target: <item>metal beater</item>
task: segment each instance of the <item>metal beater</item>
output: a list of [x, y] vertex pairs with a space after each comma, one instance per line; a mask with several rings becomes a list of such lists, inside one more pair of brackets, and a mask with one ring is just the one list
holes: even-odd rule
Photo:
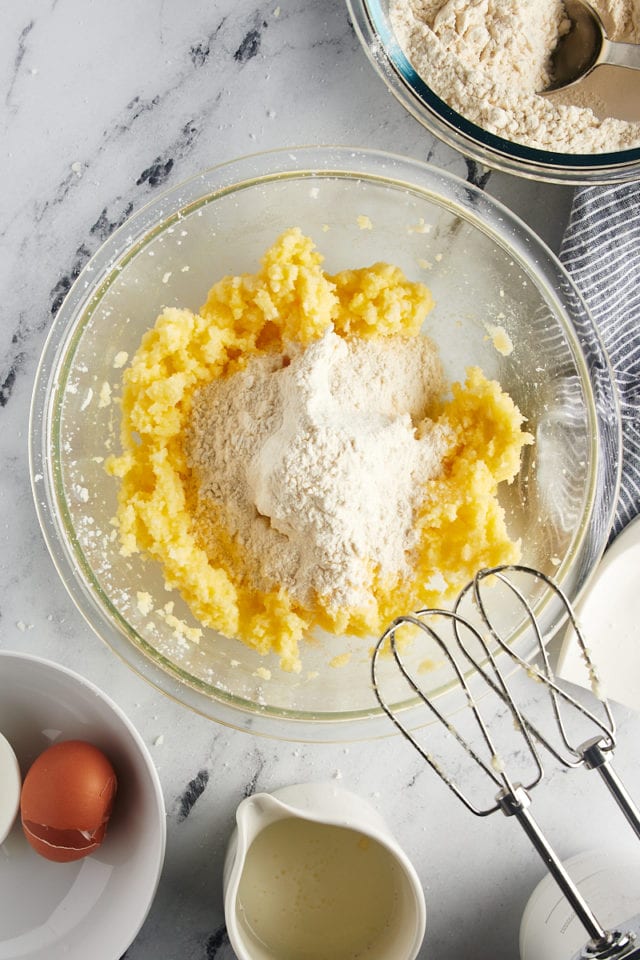
[[[380, 705], [389, 718], [463, 804], [476, 816], [485, 817], [501, 809], [505, 815], [516, 817], [588, 934], [589, 940], [572, 960], [640, 960], [640, 914], [621, 925], [621, 929], [607, 930], [600, 923], [530, 813], [531, 792], [545, 776], [538, 746], [542, 746], [567, 768], [596, 769], [627, 820], [640, 839], [640, 813], [609, 763], [615, 746], [615, 723], [609, 706], [600, 689], [598, 675], [575, 614], [565, 594], [550, 577], [532, 568], [512, 564], [481, 570], [459, 596], [452, 610], [426, 609], [394, 619], [375, 645], [371, 666], [372, 683]], [[408, 686], [476, 766], [499, 789], [494, 801], [481, 806], [471, 801], [432, 753], [428, 752], [387, 703], [382, 693], [381, 670], [388, 651]], [[560, 685], [553, 671], [538, 617], [520, 582], [543, 583], [561, 604], [574, 631], [589, 676], [596, 703], [590, 709]], [[460, 715], [456, 724], [444, 716], [434, 699], [425, 694], [404, 661], [403, 638], [397, 635], [407, 629], [432, 640], [453, 672], [453, 678], [463, 692], [474, 739], [461, 731]], [[533, 765], [527, 783], [513, 782], [469, 684], [471, 676], [480, 679], [486, 692], [491, 692], [506, 709], [505, 716], [511, 719], [521, 746]], [[553, 724], [553, 736], [537, 728], [522, 714], [511, 692], [506, 671], [497, 659], [527, 672], [548, 694]], [[497, 586], [506, 591], [522, 614], [521, 629], [530, 629], [540, 666], [522, 658], [503, 637], [486, 595]], [[568, 721], [577, 718], [595, 727], [597, 734], [575, 745], [568, 729]], [[446, 642], [434, 624], [438, 621], [449, 626], [450, 642]], [[474, 619], [462, 612], [469, 605]]]

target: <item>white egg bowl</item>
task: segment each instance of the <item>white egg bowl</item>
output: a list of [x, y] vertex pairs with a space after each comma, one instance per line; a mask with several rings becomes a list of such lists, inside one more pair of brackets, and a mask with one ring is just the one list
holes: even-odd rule
[[165, 808], [159, 779], [148, 750], [137, 731], [115, 703], [91, 683], [74, 672], [38, 657], [0, 650], [0, 729], [17, 756], [23, 779], [35, 758], [53, 743], [74, 739], [87, 740], [103, 751], [111, 761], [118, 777], [118, 790], [105, 841], [96, 852], [74, 863], [53, 863], [41, 857], [28, 845], [18, 818], [0, 849], [0, 960], [85, 960], [90, 957], [102, 960], [119, 960], [141, 928], [155, 895], [164, 859], [166, 836]]

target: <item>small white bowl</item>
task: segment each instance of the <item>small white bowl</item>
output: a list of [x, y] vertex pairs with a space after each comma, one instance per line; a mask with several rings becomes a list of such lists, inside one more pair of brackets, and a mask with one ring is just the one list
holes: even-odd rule
[[93, 684], [74, 672], [37, 657], [0, 650], [0, 729], [16, 753], [23, 778], [34, 759], [52, 743], [77, 738], [93, 743], [110, 758], [118, 777], [118, 792], [106, 838], [98, 851], [82, 860], [66, 864], [53, 863], [40, 857], [28, 844], [18, 820], [0, 848], [0, 960], [87, 960], [119, 960], [136, 936], [152, 904], [163, 864], [166, 838], [166, 817], [160, 781], [144, 741], [118, 706]]

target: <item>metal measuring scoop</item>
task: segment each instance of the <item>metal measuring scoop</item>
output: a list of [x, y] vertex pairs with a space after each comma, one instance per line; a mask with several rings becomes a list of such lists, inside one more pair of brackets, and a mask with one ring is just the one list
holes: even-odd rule
[[[638, 71], [638, 100], [640, 101], [640, 44], [636, 44], [611, 41], [598, 14], [586, 0], [564, 0], [565, 12], [571, 23], [570, 29], [559, 41], [551, 57], [553, 82], [541, 92], [546, 94], [569, 86], [583, 79], [598, 66], [604, 64]], [[640, 118], [640, 102], [637, 116]]]

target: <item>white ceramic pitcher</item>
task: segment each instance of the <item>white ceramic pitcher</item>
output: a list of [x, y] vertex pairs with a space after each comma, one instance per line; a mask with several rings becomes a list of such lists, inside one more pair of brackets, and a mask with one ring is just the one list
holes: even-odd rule
[[[271, 794], [261, 793], [242, 800], [236, 812], [237, 827], [229, 841], [224, 868], [224, 904], [228, 935], [238, 960], [285, 960], [331, 956], [333, 960], [415, 960], [426, 930], [424, 893], [414, 868], [377, 812], [363, 799], [330, 783], [308, 783], [285, 787]], [[309, 868], [316, 877], [315, 861], [294, 863], [284, 880], [282, 867], [273, 867], [280, 855], [278, 844], [289, 849], [289, 858], [305, 854], [305, 834], [325, 865], [332, 853], [342, 872], [328, 891], [307, 886]], [[358, 894], [354, 894], [358, 874], [348, 876], [336, 851], [349, 846], [374, 859], [367, 862]], [[299, 936], [313, 928], [314, 911], [320, 911], [325, 904], [320, 923], [332, 945], [328, 954], [317, 940], [304, 946], [287, 939], [300, 920]], [[246, 908], [249, 887], [255, 894], [252, 904], [265, 903], [264, 914], [272, 930], [276, 915], [281, 932], [265, 937]], [[371, 889], [388, 891], [389, 896], [370, 898], [370, 928], [367, 919], [370, 864], [375, 862], [378, 886]], [[271, 898], [278, 883], [292, 894], [275, 908]], [[359, 896], [358, 909], [348, 915], [352, 896]], [[336, 945], [342, 927], [349, 928], [339, 949]], [[279, 877], [271, 882], [271, 869], [280, 869]], [[343, 876], [346, 884], [344, 902], [340, 902]], [[384, 915], [384, 930], [375, 927]], [[354, 912], [360, 919], [352, 930]], [[267, 836], [274, 845], [267, 851]], [[324, 827], [343, 829], [328, 831]]]

